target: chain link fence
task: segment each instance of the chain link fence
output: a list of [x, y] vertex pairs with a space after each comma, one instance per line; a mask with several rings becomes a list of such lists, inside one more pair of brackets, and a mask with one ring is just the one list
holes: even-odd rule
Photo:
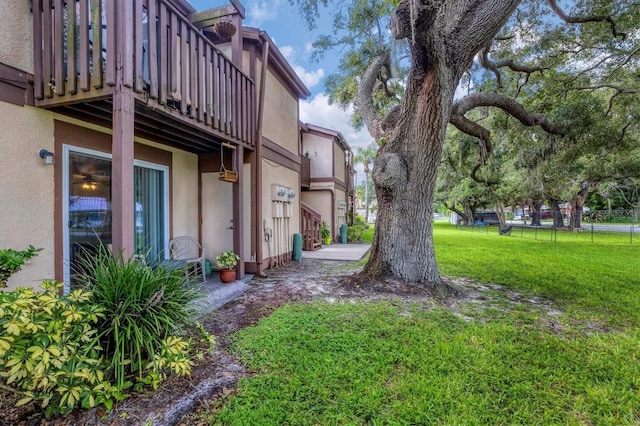
[[[571, 218], [565, 211], [544, 211], [539, 213], [537, 219], [528, 215], [515, 218], [507, 216], [506, 223], [502, 228], [498, 223], [479, 221], [466, 225], [455, 224], [457, 229], [473, 232], [494, 232], [515, 237], [527, 238], [536, 240], [543, 239], [554, 242], [560, 241], [569, 234], [581, 234], [586, 241], [597, 242], [599, 238], [603, 240], [632, 244], [640, 242], [640, 210], [589, 210], [583, 212], [579, 228], [570, 228]], [[563, 219], [560, 225], [559, 218]]]

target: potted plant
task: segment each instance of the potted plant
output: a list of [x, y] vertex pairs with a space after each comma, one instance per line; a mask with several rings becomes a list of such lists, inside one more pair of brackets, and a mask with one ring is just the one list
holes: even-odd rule
[[327, 221], [323, 221], [321, 225], [321, 231], [323, 243], [326, 245], [330, 245], [331, 243], [331, 232], [326, 222]]
[[220, 278], [223, 283], [228, 283], [234, 281], [236, 278], [236, 268], [238, 261], [241, 258], [234, 252], [229, 250], [221, 253], [216, 257], [216, 262], [220, 270]]

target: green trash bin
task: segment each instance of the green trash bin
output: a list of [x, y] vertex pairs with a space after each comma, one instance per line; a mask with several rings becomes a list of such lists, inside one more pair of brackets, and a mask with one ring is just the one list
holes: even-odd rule
[[293, 260], [296, 261], [301, 261], [302, 257], [302, 234], [300, 233], [295, 233], [293, 236]]
[[342, 224], [340, 228], [340, 232], [341, 242], [342, 244], [346, 244], [347, 242], [347, 237], [348, 229], [346, 224]]

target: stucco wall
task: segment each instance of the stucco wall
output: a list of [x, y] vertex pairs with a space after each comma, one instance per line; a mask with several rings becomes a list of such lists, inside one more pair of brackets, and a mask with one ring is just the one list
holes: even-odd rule
[[339, 144], [334, 142], [333, 145], [334, 156], [334, 160], [335, 176], [336, 180], [343, 182], [346, 182], [345, 173], [345, 154], [339, 145]]
[[[26, 249], [29, 244], [43, 249], [23, 270], [13, 276], [8, 283], [10, 289], [19, 286], [38, 287], [42, 279], [53, 279], [55, 274], [55, 240], [53, 214], [55, 208], [54, 167], [62, 167], [62, 154], [54, 152], [54, 118], [109, 134], [111, 130], [65, 117], [32, 107], [22, 107], [0, 102], [0, 147], [3, 153], [0, 172], [0, 248]], [[136, 137], [137, 142], [172, 152], [172, 228], [174, 236], [183, 235], [198, 237], [198, 159], [196, 155]], [[43, 148], [55, 153], [56, 166], [47, 166], [37, 154]]]
[[[173, 152], [172, 167], [172, 210], [173, 214], [172, 221], [172, 236], [191, 236], [197, 239], [199, 230], [198, 193], [198, 159], [197, 155], [175, 149], [169, 149]], [[159, 147], [168, 148], [165, 146], [159, 145]]]
[[331, 215], [332, 209], [331, 192], [327, 191], [306, 191], [302, 193], [302, 201], [321, 214], [321, 220], [325, 222], [330, 226], [332, 233], [332, 238], [336, 233], [334, 228], [331, 224], [332, 217]]
[[202, 231], [202, 241], [205, 248], [205, 253], [206, 257], [212, 260], [222, 251], [233, 249], [233, 230], [229, 229], [232, 225], [231, 219], [233, 218], [233, 206], [230, 201], [232, 198], [232, 183], [220, 181], [217, 173], [204, 173], [202, 176], [202, 214], [203, 218]]
[[[43, 278], [54, 279], [54, 225], [53, 221], [54, 199], [54, 166], [45, 164], [38, 154], [41, 148], [54, 152], [53, 129], [53, 114], [30, 107], [22, 107], [0, 102], [0, 150], [2, 157], [0, 164], [0, 249], [10, 249], [25, 250], [30, 245], [44, 249], [19, 272], [9, 279], [8, 285], [10, 289], [20, 286], [38, 287]], [[0, 11], [7, 7], [3, 1]]]
[[308, 153], [310, 160], [310, 174], [311, 178], [333, 177], [333, 163], [334, 165], [332, 144], [331, 140], [321, 136], [313, 134], [305, 133], [303, 136], [303, 153]]
[[33, 46], [32, 25], [31, 2], [23, 0], [2, 0], [0, 3], [0, 17], [2, 17], [2, 23], [0, 26], [0, 62], [33, 74]]
[[270, 140], [294, 154], [298, 156], [298, 99], [292, 96], [271, 72], [268, 72], [265, 88], [265, 103], [263, 121], [263, 135]]
[[[300, 208], [299, 204], [300, 200], [299, 181], [298, 173], [281, 165], [278, 165], [269, 160], [263, 159], [262, 206], [263, 218], [266, 222], [266, 227], [271, 228], [273, 232], [273, 238], [271, 246], [271, 255], [274, 256], [292, 251], [293, 234], [300, 232]], [[276, 244], [277, 231], [274, 227], [274, 223], [272, 211], [272, 204], [271, 189], [273, 184], [279, 185], [293, 189], [295, 191], [295, 195], [291, 201], [291, 206], [293, 215], [289, 220], [289, 225], [287, 229], [281, 229], [282, 235], [280, 245]], [[263, 247], [263, 257], [266, 259], [269, 255], [269, 246], [261, 236]]]

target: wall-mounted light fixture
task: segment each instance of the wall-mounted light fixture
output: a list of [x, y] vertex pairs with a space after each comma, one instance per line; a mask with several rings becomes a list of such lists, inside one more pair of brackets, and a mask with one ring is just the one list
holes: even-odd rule
[[49, 165], [53, 165], [54, 163], [54, 154], [51, 152], [45, 149], [41, 149], [39, 152], [39, 156], [44, 160], [45, 164]]

